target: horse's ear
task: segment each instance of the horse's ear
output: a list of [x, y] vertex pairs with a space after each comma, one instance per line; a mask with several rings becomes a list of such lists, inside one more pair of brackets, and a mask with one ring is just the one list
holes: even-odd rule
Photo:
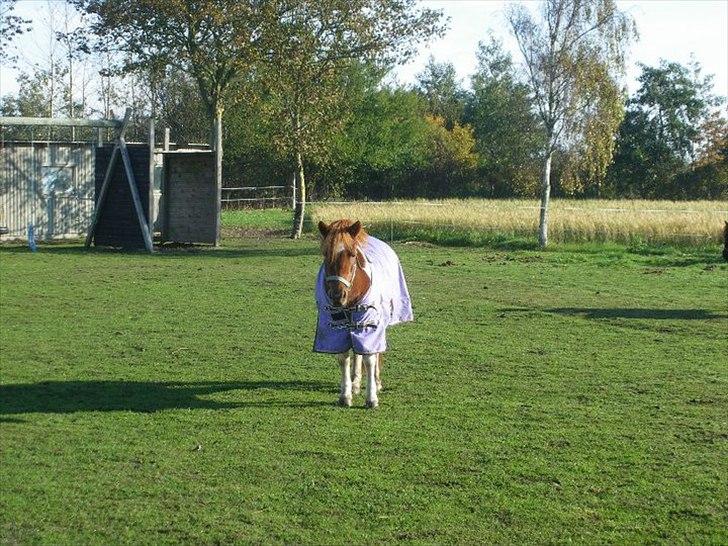
[[359, 233], [360, 232], [362, 227], [360, 221], [356, 221], [355, 223], [350, 226], [349, 226], [347, 230], [350, 235], [352, 238], [356, 238]]
[[329, 226], [325, 223], [323, 221], [319, 221], [318, 226], [318, 228], [321, 234], [324, 238], [328, 235], [329, 231]]

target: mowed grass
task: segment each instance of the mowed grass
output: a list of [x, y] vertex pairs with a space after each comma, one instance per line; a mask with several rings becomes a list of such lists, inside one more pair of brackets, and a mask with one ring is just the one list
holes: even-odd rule
[[[441, 201], [409, 201], [384, 203], [316, 204], [309, 209], [313, 225], [320, 220], [329, 221], [342, 217], [357, 218], [377, 231], [397, 239], [412, 239], [427, 240], [439, 244], [474, 246], [486, 246], [516, 239], [523, 243], [536, 240], [538, 231], [539, 202], [532, 200], [449, 199]], [[696, 201], [686, 202], [631, 200], [575, 200], [553, 199], [550, 206], [549, 227], [550, 241], [563, 243], [608, 242], [632, 245], [656, 245], [689, 246], [714, 244], [722, 239], [723, 220], [728, 220], [728, 201]]]
[[416, 322], [391, 328], [379, 410], [366, 411], [360, 396], [352, 409], [336, 407], [338, 370], [331, 357], [311, 353], [315, 320], [312, 285], [319, 263], [317, 242], [313, 239], [228, 239], [222, 249], [164, 251], [153, 255], [81, 250], [80, 246], [49, 246], [32, 255], [22, 247], [0, 247], [0, 544], [226, 543], [377, 544], [399, 541], [418, 543], [728, 543], [728, 340], [728, 267], [719, 260], [719, 251], [629, 255], [624, 249], [585, 247], [543, 252], [445, 248], [419, 244], [397, 244], [415, 306]]

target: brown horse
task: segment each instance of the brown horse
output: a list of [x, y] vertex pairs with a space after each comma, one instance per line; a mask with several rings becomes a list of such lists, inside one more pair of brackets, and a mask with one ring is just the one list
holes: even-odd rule
[[386, 349], [386, 328], [391, 325], [413, 320], [411, 304], [399, 259], [392, 249], [385, 243], [367, 234], [359, 221], [337, 220], [329, 225], [319, 221], [319, 229], [322, 236], [321, 247], [324, 262], [320, 270], [316, 290], [316, 297], [319, 313], [314, 351], [336, 354], [341, 368], [340, 404], [351, 407], [353, 394], [360, 393], [362, 364], [366, 367], [367, 381], [366, 405], [371, 408], [378, 407], [378, 393], [381, 389], [382, 354]]
[[[368, 236], [359, 221], [353, 223], [349, 220], [338, 220], [327, 226], [324, 222], [319, 222], [319, 230], [322, 236], [321, 249], [324, 259], [326, 293], [335, 307], [348, 308], [356, 306], [371, 287], [371, 278], [366, 271], [364, 254], [360, 250], [366, 241]], [[366, 355], [366, 364], [368, 384], [376, 385], [376, 389], [367, 389], [367, 406], [373, 408], [378, 406], [377, 393], [383, 388], [380, 377], [383, 354], [365, 355], [353, 354], [348, 352], [336, 354], [341, 370], [341, 377], [339, 403], [350, 408], [352, 404], [352, 395], [361, 393], [361, 383], [362, 363]]]

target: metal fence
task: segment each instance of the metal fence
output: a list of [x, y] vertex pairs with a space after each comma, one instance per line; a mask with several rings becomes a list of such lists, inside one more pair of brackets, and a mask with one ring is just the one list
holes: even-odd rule
[[228, 210], [233, 209], [278, 207], [293, 206], [293, 199], [291, 195], [292, 187], [285, 185], [270, 185], [262, 186], [223, 187], [221, 203], [224, 209]]

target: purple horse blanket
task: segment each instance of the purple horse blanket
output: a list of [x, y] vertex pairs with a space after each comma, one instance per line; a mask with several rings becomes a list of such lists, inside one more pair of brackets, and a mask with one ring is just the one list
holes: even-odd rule
[[313, 351], [324, 353], [342, 353], [352, 349], [357, 354], [372, 354], [386, 351], [386, 328], [397, 323], [413, 321], [413, 314], [410, 298], [399, 259], [394, 251], [384, 242], [369, 235], [362, 250], [367, 262], [365, 269], [371, 280], [371, 287], [356, 307], [350, 308], [336, 308], [332, 306], [325, 287], [325, 266], [321, 267], [318, 274], [315, 294], [318, 311], [318, 321]]

